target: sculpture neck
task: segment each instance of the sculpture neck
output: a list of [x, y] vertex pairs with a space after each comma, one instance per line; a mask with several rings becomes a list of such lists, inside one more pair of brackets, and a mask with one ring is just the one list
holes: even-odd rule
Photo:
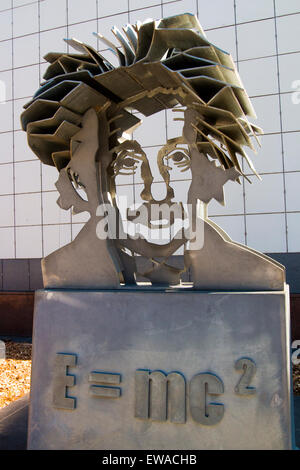
[[197, 203], [197, 216], [204, 220], [208, 218], [208, 212], [207, 203], [201, 202], [203, 201], [198, 200]]

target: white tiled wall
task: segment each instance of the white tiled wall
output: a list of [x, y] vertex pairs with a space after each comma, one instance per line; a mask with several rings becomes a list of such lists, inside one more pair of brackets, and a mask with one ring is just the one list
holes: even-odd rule
[[[54, 185], [57, 178], [56, 169], [41, 164], [27, 145], [25, 133], [20, 130], [20, 113], [38, 87], [47, 66], [43, 57], [48, 51], [67, 51], [68, 47], [62, 38], [74, 37], [102, 50], [104, 46], [91, 34], [96, 30], [113, 39], [110, 29], [113, 25], [121, 26], [131, 22], [188, 12], [196, 13], [210, 41], [232, 54], [258, 116], [257, 124], [264, 128], [265, 134], [257, 154], [248, 152], [262, 178], [261, 183], [252, 175], [248, 175], [253, 184], [243, 181], [241, 185], [230, 182], [225, 186], [225, 208], [213, 200], [209, 208], [210, 216], [235, 240], [265, 252], [300, 252], [300, 0], [65, 0], [0, 0], [0, 79], [6, 84], [6, 101], [0, 104], [0, 258], [42, 257], [75, 238], [87, 218], [87, 214], [73, 216], [56, 205], [58, 194]], [[155, 158], [160, 143], [176, 135], [178, 125], [172, 119], [173, 113], [169, 111], [151, 117], [151, 134], [140, 128], [135, 135], [142, 139], [149, 155]], [[142, 183], [136, 178], [135, 187], [123, 186], [123, 193], [138, 202]], [[159, 173], [154, 171], [155, 190], [158, 197], [162, 196], [164, 190]], [[109, 51], [104, 51], [110, 61], [112, 56]], [[177, 185], [179, 190], [184, 183], [178, 180]]]

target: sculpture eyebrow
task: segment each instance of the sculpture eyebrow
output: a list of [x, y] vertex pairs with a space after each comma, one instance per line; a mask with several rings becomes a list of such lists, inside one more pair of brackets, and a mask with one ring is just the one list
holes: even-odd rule
[[[128, 150], [132, 152], [136, 158], [142, 160], [142, 154], [134, 150], [136, 149], [130, 148], [128, 145], [128, 148], [123, 148], [125, 147], [120, 148], [116, 147], [115, 149], [115, 153], [124, 151], [128, 151]], [[117, 158], [123, 158], [123, 156], [119, 154]]]
[[167, 140], [166, 144], [163, 147], [167, 145], [173, 144], [177, 142], [175, 141], [178, 141], [178, 143], [182, 143], [182, 138], [183, 140], [182, 136], [177, 136], [179, 137], [172, 138]]
[[181, 150], [186, 152], [188, 150], [186, 148], [182, 147], [177, 147], [172, 150], [169, 151], [171, 152], [177, 150]]

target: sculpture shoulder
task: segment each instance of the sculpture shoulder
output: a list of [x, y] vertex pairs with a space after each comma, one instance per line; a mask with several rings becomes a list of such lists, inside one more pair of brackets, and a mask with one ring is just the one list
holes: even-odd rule
[[99, 240], [96, 235], [93, 225], [88, 222], [77, 236], [72, 242], [50, 254], [42, 260], [42, 267], [43, 279], [45, 288], [88, 288], [92, 289], [113, 288], [119, 287], [119, 275], [111, 257], [107, 240]]
[[235, 242], [223, 231], [209, 221], [205, 221], [203, 232], [203, 245], [202, 249], [196, 250], [187, 250], [185, 253], [185, 260], [186, 266], [190, 267], [192, 274], [192, 279], [196, 288], [205, 289], [212, 289], [223, 290], [227, 289], [242, 290], [283, 290], [285, 282], [285, 267], [267, 256], [253, 249]]

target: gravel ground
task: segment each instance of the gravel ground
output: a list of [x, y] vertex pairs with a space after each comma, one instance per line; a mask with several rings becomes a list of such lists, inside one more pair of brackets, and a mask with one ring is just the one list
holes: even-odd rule
[[8, 405], [12, 402], [20, 398], [30, 390], [31, 362], [31, 344], [25, 343], [18, 343], [11, 341], [4, 341], [6, 348], [6, 360], [0, 360], [0, 409]]
[[300, 396], [300, 365], [296, 366], [293, 366], [293, 384], [294, 394]]
[[[8, 405], [30, 391], [31, 361], [31, 344], [27, 343], [19, 343], [11, 341], [5, 341], [6, 349], [6, 360], [0, 360], [0, 409]], [[294, 394], [299, 395], [300, 397], [300, 365], [293, 367], [293, 384]]]

